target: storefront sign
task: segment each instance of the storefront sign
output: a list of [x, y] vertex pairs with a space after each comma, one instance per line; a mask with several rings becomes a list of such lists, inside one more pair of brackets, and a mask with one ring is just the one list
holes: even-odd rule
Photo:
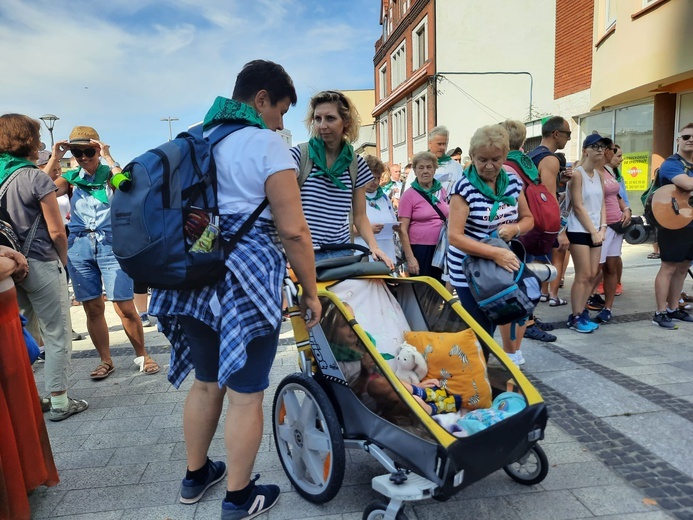
[[650, 179], [650, 156], [649, 152], [636, 152], [634, 153], [623, 154], [623, 161], [621, 166], [621, 170], [625, 183], [626, 189], [630, 191], [643, 191], [647, 189]]

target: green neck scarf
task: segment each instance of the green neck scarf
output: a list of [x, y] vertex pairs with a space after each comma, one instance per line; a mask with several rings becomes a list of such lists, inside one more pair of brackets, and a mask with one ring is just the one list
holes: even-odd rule
[[0, 185], [18, 169], [25, 167], [31, 167], [36, 168], [36, 165], [32, 162], [24, 158], [17, 157], [8, 153], [0, 153]]
[[240, 122], [263, 129], [268, 129], [261, 117], [251, 106], [239, 101], [218, 96], [204, 118], [203, 125], [203, 130], [207, 130], [212, 127], [222, 123]]
[[326, 162], [326, 151], [324, 141], [319, 138], [313, 137], [308, 141], [309, 156], [319, 171], [310, 175], [312, 177], [327, 176], [334, 186], [342, 190], [348, 190], [348, 187], [341, 182], [339, 178], [348, 168], [352, 161], [354, 156], [354, 150], [351, 144], [345, 142], [339, 155], [330, 168], [328, 168]]
[[442, 189], [442, 184], [438, 180], [434, 179], [430, 188], [424, 189], [419, 183], [417, 178], [411, 185], [411, 187], [418, 191], [428, 199], [435, 205], [440, 201], [434, 194], [438, 192]]
[[453, 159], [449, 156], [444, 154], [444, 155], [437, 159], [438, 165], [440, 166], [452, 160]]
[[395, 181], [390, 180], [389, 182], [384, 185], [383, 185], [380, 187], [384, 190], [389, 190], [395, 183]]
[[612, 167], [614, 174], [615, 177], [618, 182], [620, 182], [622, 177], [620, 171], [618, 167]]
[[494, 192], [485, 181], [480, 178], [475, 166], [472, 164], [465, 170], [464, 174], [472, 185], [486, 197], [494, 202], [489, 217], [489, 222], [494, 221], [501, 202], [511, 205], [517, 204], [517, 199], [513, 197], [504, 195], [509, 183], [509, 177], [505, 170], [501, 169], [496, 180], [496, 188]]
[[74, 170], [69, 171], [62, 175], [70, 184], [78, 187], [87, 192], [97, 200], [105, 204], [109, 204], [106, 183], [110, 176], [110, 168], [106, 165], [100, 164], [93, 176], [93, 180], [90, 181], [80, 176], [81, 167]]
[[367, 200], [370, 205], [380, 211], [379, 205], [375, 201], [382, 197], [386, 197], [385, 193], [380, 185], [371, 197], [367, 191], [365, 195]]
[[530, 157], [526, 154], [518, 150], [511, 150], [508, 154], [507, 158], [511, 160], [515, 163], [520, 166], [524, 173], [534, 183], [538, 185], [540, 181], [538, 169]]

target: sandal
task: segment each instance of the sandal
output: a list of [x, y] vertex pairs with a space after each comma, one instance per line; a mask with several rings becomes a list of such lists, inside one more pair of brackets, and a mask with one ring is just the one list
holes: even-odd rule
[[549, 300], [549, 306], [553, 307], [567, 305], [568, 301], [564, 300], [559, 297], [551, 297]]
[[542, 330], [535, 325], [526, 328], [524, 335], [525, 339], [526, 338], [532, 339], [544, 342], [551, 342], [556, 341], [557, 337]]
[[543, 292], [540, 296], [540, 302], [547, 302], [550, 298], [549, 294], [543, 294]]
[[104, 361], [99, 364], [96, 368], [90, 375], [92, 380], [101, 380], [107, 378], [115, 369], [114, 365], [110, 362]]
[[550, 323], [546, 323], [535, 317], [535, 322], [534, 324], [541, 330], [546, 332], [554, 330], [554, 326]]
[[139, 356], [135, 358], [134, 363], [138, 365], [141, 373], [142, 371], [147, 375], [152, 375], [157, 373], [160, 371], [160, 367], [156, 362], [149, 354], [145, 356]]
[[657, 253], [653, 252], [647, 255], [648, 260], [649, 259], [660, 259], [660, 253]]

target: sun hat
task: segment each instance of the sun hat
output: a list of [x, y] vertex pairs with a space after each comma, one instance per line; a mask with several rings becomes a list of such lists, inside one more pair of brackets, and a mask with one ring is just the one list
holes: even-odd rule
[[69, 136], [68, 140], [70, 145], [89, 145], [91, 140], [100, 140], [99, 135], [94, 128], [87, 126], [75, 126]]

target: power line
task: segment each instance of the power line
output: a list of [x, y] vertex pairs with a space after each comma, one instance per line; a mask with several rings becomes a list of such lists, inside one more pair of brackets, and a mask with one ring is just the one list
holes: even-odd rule
[[[489, 107], [474, 97], [459, 86], [444, 76], [438, 76], [447, 81], [464, 95], [471, 101], [474, 103], [483, 111], [489, 116], [494, 117], [493, 114], [495, 114], [505, 120], [509, 118], [499, 113], [490, 107]], [[492, 114], [483, 108], [485, 108], [494, 113]]]

